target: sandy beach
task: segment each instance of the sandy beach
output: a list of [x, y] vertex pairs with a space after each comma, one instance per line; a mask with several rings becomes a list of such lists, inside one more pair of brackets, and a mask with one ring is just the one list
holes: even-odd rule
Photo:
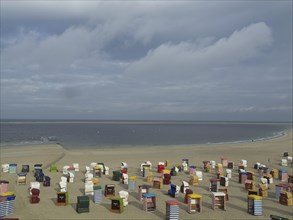
[[[293, 156], [293, 143], [292, 138], [293, 132], [289, 131], [284, 136], [268, 140], [234, 144], [193, 145], [185, 146], [150, 146], [128, 147], [108, 149], [72, 149], [68, 150], [58, 145], [6, 147], [1, 147], [1, 164], [17, 163], [17, 172], [20, 172], [22, 164], [29, 164], [31, 170], [27, 177], [27, 185], [16, 185], [17, 175], [1, 172], [1, 180], [9, 180], [9, 191], [14, 191], [16, 195], [15, 213], [6, 217], [23, 219], [165, 219], [166, 205], [165, 201], [174, 199], [180, 202], [180, 219], [270, 219], [271, 214], [293, 219], [293, 207], [281, 205], [275, 197], [275, 185], [281, 181], [277, 179], [270, 185], [268, 197], [263, 197], [263, 216], [253, 216], [247, 212], [247, 192], [243, 184], [238, 183], [238, 169], [237, 165], [241, 159], [247, 160], [248, 164], [246, 171], [255, 171], [257, 184], [261, 182], [254, 164], [258, 162], [266, 165], [270, 169], [287, 169], [289, 174], [293, 173], [292, 167], [280, 167], [283, 152], [288, 151], [289, 155]], [[170, 197], [167, 193], [171, 185], [163, 185], [163, 189], [151, 189], [152, 192], [157, 194], [157, 209], [153, 212], [145, 212], [142, 208], [142, 202], [137, 199], [138, 190], [129, 192], [129, 203], [121, 214], [110, 212], [110, 199], [103, 197], [102, 203], [94, 204], [92, 197], [90, 199], [90, 212], [79, 214], [75, 211], [77, 196], [84, 195], [84, 168], [94, 162], [102, 162], [110, 168], [110, 176], [101, 175], [100, 184], [104, 190], [105, 184], [115, 184], [117, 197], [120, 190], [127, 190], [127, 186], [120, 181], [112, 181], [112, 171], [120, 169], [121, 162], [128, 163], [128, 176], [137, 176], [136, 186], [144, 184], [151, 185], [142, 176], [140, 169], [140, 164], [145, 161], [152, 161], [152, 171], [155, 177], [161, 177], [161, 174], [157, 173], [157, 164], [161, 161], [170, 160], [169, 170], [174, 165], [182, 163], [182, 158], [189, 158], [189, 164], [202, 168], [204, 160], [213, 160], [220, 164], [222, 157], [226, 157], [236, 165], [232, 172], [232, 177], [229, 181], [228, 191], [229, 197], [226, 212], [220, 209], [212, 210], [211, 192], [209, 190], [209, 179], [217, 176], [214, 168], [210, 173], [203, 172], [203, 179], [198, 186], [190, 186], [194, 193], [202, 194], [202, 213], [188, 214], [187, 209], [187, 204], [183, 204], [184, 194], [180, 192], [177, 198]], [[68, 183], [69, 206], [55, 206], [56, 194], [62, 173], [62, 166], [79, 163], [80, 171], [76, 173], [74, 183]], [[40, 187], [40, 204], [31, 204], [29, 200], [28, 188], [31, 181], [35, 181], [32, 170], [34, 164], [42, 163], [44, 174], [51, 177], [51, 187]], [[189, 174], [181, 172], [176, 176], [172, 176], [171, 182], [180, 186], [183, 180], [189, 182]], [[50, 173], [49, 168], [52, 163], [58, 164], [59, 173]]]

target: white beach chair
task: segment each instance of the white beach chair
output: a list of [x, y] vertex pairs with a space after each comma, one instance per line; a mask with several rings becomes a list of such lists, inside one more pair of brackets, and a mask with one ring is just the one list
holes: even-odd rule
[[122, 176], [122, 183], [124, 184], [128, 184], [128, 174], [123, 173]]
[[197, 176], [199, 181], [202, 181], [203, 179], [203, 175], [202, 171], [196, 171], [195, 175]]
[[67, 175], [68, 173], [68, 168], [70, 168], [70, 166], [67, 165], [63, 166], [62, 172], [63, 170], [63, 175]]
[[30, 182], [29, 193], [31, 195], [32, 195], [31, 190], [34, 189], [40, 189], [40, 182]]
[[121, 190], [120, 192], [119, 190], [119, 197], [123, 199], [123, 205], [124, 207], [128, 205], [128, 201], [129, 193], [126, 191]]
[[63, 176], [61, 178], [61, 182], [63, 182], [67, 183], [67, 177]]
[[60, 183], [59, 181], [60, 192], [67, 192], [67, 182], [65, 182], [61, 181]]
[[151, 171], [152, 167], [152, 163], [150, 161], [146, 161], [142, 163], [141, 166], [141, 172], [143, 172], [143, 166], [145, 165], [149, 165]]
[[183, 161], [182, 163], [182, 167], [183, 171], [187, 172], [188, 170], [188, 165], [186, 161]]
[[242, 159], [240, 162], [241, 165], [244, 166], [245, 169], [247, 166], [247, 160]]
[[79, 170], [79, 164], [77, 163], [73, 163], [73, 167], [77, 173]]
[[265, 185], [266, 187], [267, 189], [268, 187], [268, 180], [265, 178], [261, 178], [261, 183]]
[[90, 168], [91, 167], [87, 166], [85, 168], [85, 174], [89, 174], [90, 172]]
[[2, 172], [7, 173], [9, 172], [9, 164], [2, 164]]
[[109, 176], [107, 175], [109, 175], [109, 167], [107, 166], [105, 166], [105, 175]]
[[72, 183], [74, 182], [74, 177], [76, 176], [72, 173], [68, 173], [69, 182]]
[[189, 189], [189, 183], [185, 181], [182, 181], [181, 190], [181, 192], [185, 194], [186, 193], [186, 189]]
[[210, 160], [210, 164], [212, 169], [215, 169], [216, 161], [212, 160]]
[[90, 169], [92, 172], [97, 165], [97, 163], [96, 162], [92, 162], [90, 165]]
[[128, 164], [125, 162], [121, 162], [121, 170], [125, 168], [127, 169], [128, 168]]
[[232, 178], [232, 170], [230, 169], [226, 169], [226, 177], [230, 179]]
[[281, 159], [281, 166], [288, 166], [288, 162], [287, 159]]
[[92, 181], [89, 181], [85, 183], [85, 195], [94, 195], [93, 185], [94, 187], [94, 185]]

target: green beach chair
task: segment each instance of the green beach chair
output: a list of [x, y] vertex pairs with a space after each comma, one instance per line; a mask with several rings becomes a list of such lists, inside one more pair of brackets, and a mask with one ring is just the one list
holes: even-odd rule
[[50, 172], [58, 172], [58, 169], [56, 164], [52, 164], [50, 167]]

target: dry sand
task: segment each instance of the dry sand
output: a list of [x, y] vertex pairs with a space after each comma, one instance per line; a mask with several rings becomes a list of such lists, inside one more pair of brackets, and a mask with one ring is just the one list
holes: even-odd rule
[[[27, 185], [16, 185], [17, 174], [1, 173], [0, 179], [10, 181], [9, 190], [15, 192], [16, 196], [15, 213], [6, 217], [25, 219], [165, 219], [165, 201], [175, 199], [166, 194], [171, 185], [164, 185], [162, 189], [151, 189], [152, 192], [157, 194], [157, 211], [145, 213], [142, 209], [142, 203], [137, 198], [137, 191], [129, 192], [129, 204], [121, 214], [111, 213], [110, 208], [110, 199], [103, 197], [102, 204], [96, 204], [90, 199], [90, 212], [79, 214], [75, 211], [77, 196], [84, 195], [84, 176], [85, 166], [89, 166], [90, 162], [102, 162], [110, 168], [110, 176], [103, 175], [100, 179], [102, 189], [107, 184], [111, 183], [116, 185], [116, 196], [120, 190], [127, 190], [127, 186], [120, 182], [111, 180], [113, 170], [119, 170], [122, 161], [128, 163], [128, 176], [137, 176], [136, 186], [143, 184], [152, 185], [144, 180], [140, 172], [140, 164], [148, 159], [153, 165], [152, 171], [155, 176], [162, 176], [156, 172], [157, 165], [159, 161], [169, 160], [171, 165], [181, 164], [181, 158], [189, 158], [189, 165], [203, 166], [202, 160], [214, 160], [221, 163], [220, 157], [224, 156], [238, 164], [242, 158], [248, 161], [247, 170], [257, 172], [252, 168], [257, 161], [271, 168], [282, 169], [288, 169], [289, 173], [293, 173], [292, 167], [281, 167], [280, 162], [284, 151], [288, 151], [289, 155], [293, 155], [292, 131], [281, 137], [269, 140], [256, 142], [233, 144], [205, 145], [175, 146], [160, 146], [130, 147], [103, 149], [67, 150], [58, 145], [10, 147], [1, 147], [1, 164], [8, 163], [14, 163], [18, 164], [17, 172], [21, 172], [21, 165], [30, 164], [31, 171], [27, 176]], [[190, 186], [194, 193], [203, 195], [201, 213], [189, 214], [187, 210], [187, 205], [183, 203], [184, 194], [180, 193], [176, 200], [180, 202], [180, 219], [269, 219], [271, 214], [293, 219], [293, 207], [281, 205], [275, 197], [275, 184], [281, 181], [274, 178], [274, 183], [270, 184], [269, 197], [263, 198], [263, 216], [254, 216], [247, 213], [247, 192], [242, 184], [238, 184], [238, 170], [235, 166], [228, 187], [229, 199], [226, 212], [220, 209], [212, 210], [211, 192], [209, 190], [209, 179], [217, 176], [215, 169], [210, 173], [203, 172], [203, 179], [198, 186]], [[76, 174], [74, 183], [68, 183], [69, 201], [69, 206], [55, 206], [56, 194], [62, 173], [49, 173], [49, 167], [51, 163], [56, 163], [60, 171], [64, 165], [72, 165], [72, 163], [79, 163], [80, 169]], [[51, 187], [43, 187], [41, 184], [40, 203], [36, 204], [30, 204], [28, 190], [29, 182], [34, 181], [32, 170], [33, 164], [43, 163], [45, 175], [51, 176]], [[176, 176], [172, 176], [171, 182], [180, 186], [182, 180], [189, 181], [189, 175], [182, 172]], [[261, 180], [257, 174], [257, 183]]]

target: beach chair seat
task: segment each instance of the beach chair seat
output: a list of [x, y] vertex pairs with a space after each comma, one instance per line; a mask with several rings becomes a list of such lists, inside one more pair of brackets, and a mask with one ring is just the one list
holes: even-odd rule
[[50, 172], [58, 172], [58, 169], [56, 164], [51, 164], [50, 168]]

